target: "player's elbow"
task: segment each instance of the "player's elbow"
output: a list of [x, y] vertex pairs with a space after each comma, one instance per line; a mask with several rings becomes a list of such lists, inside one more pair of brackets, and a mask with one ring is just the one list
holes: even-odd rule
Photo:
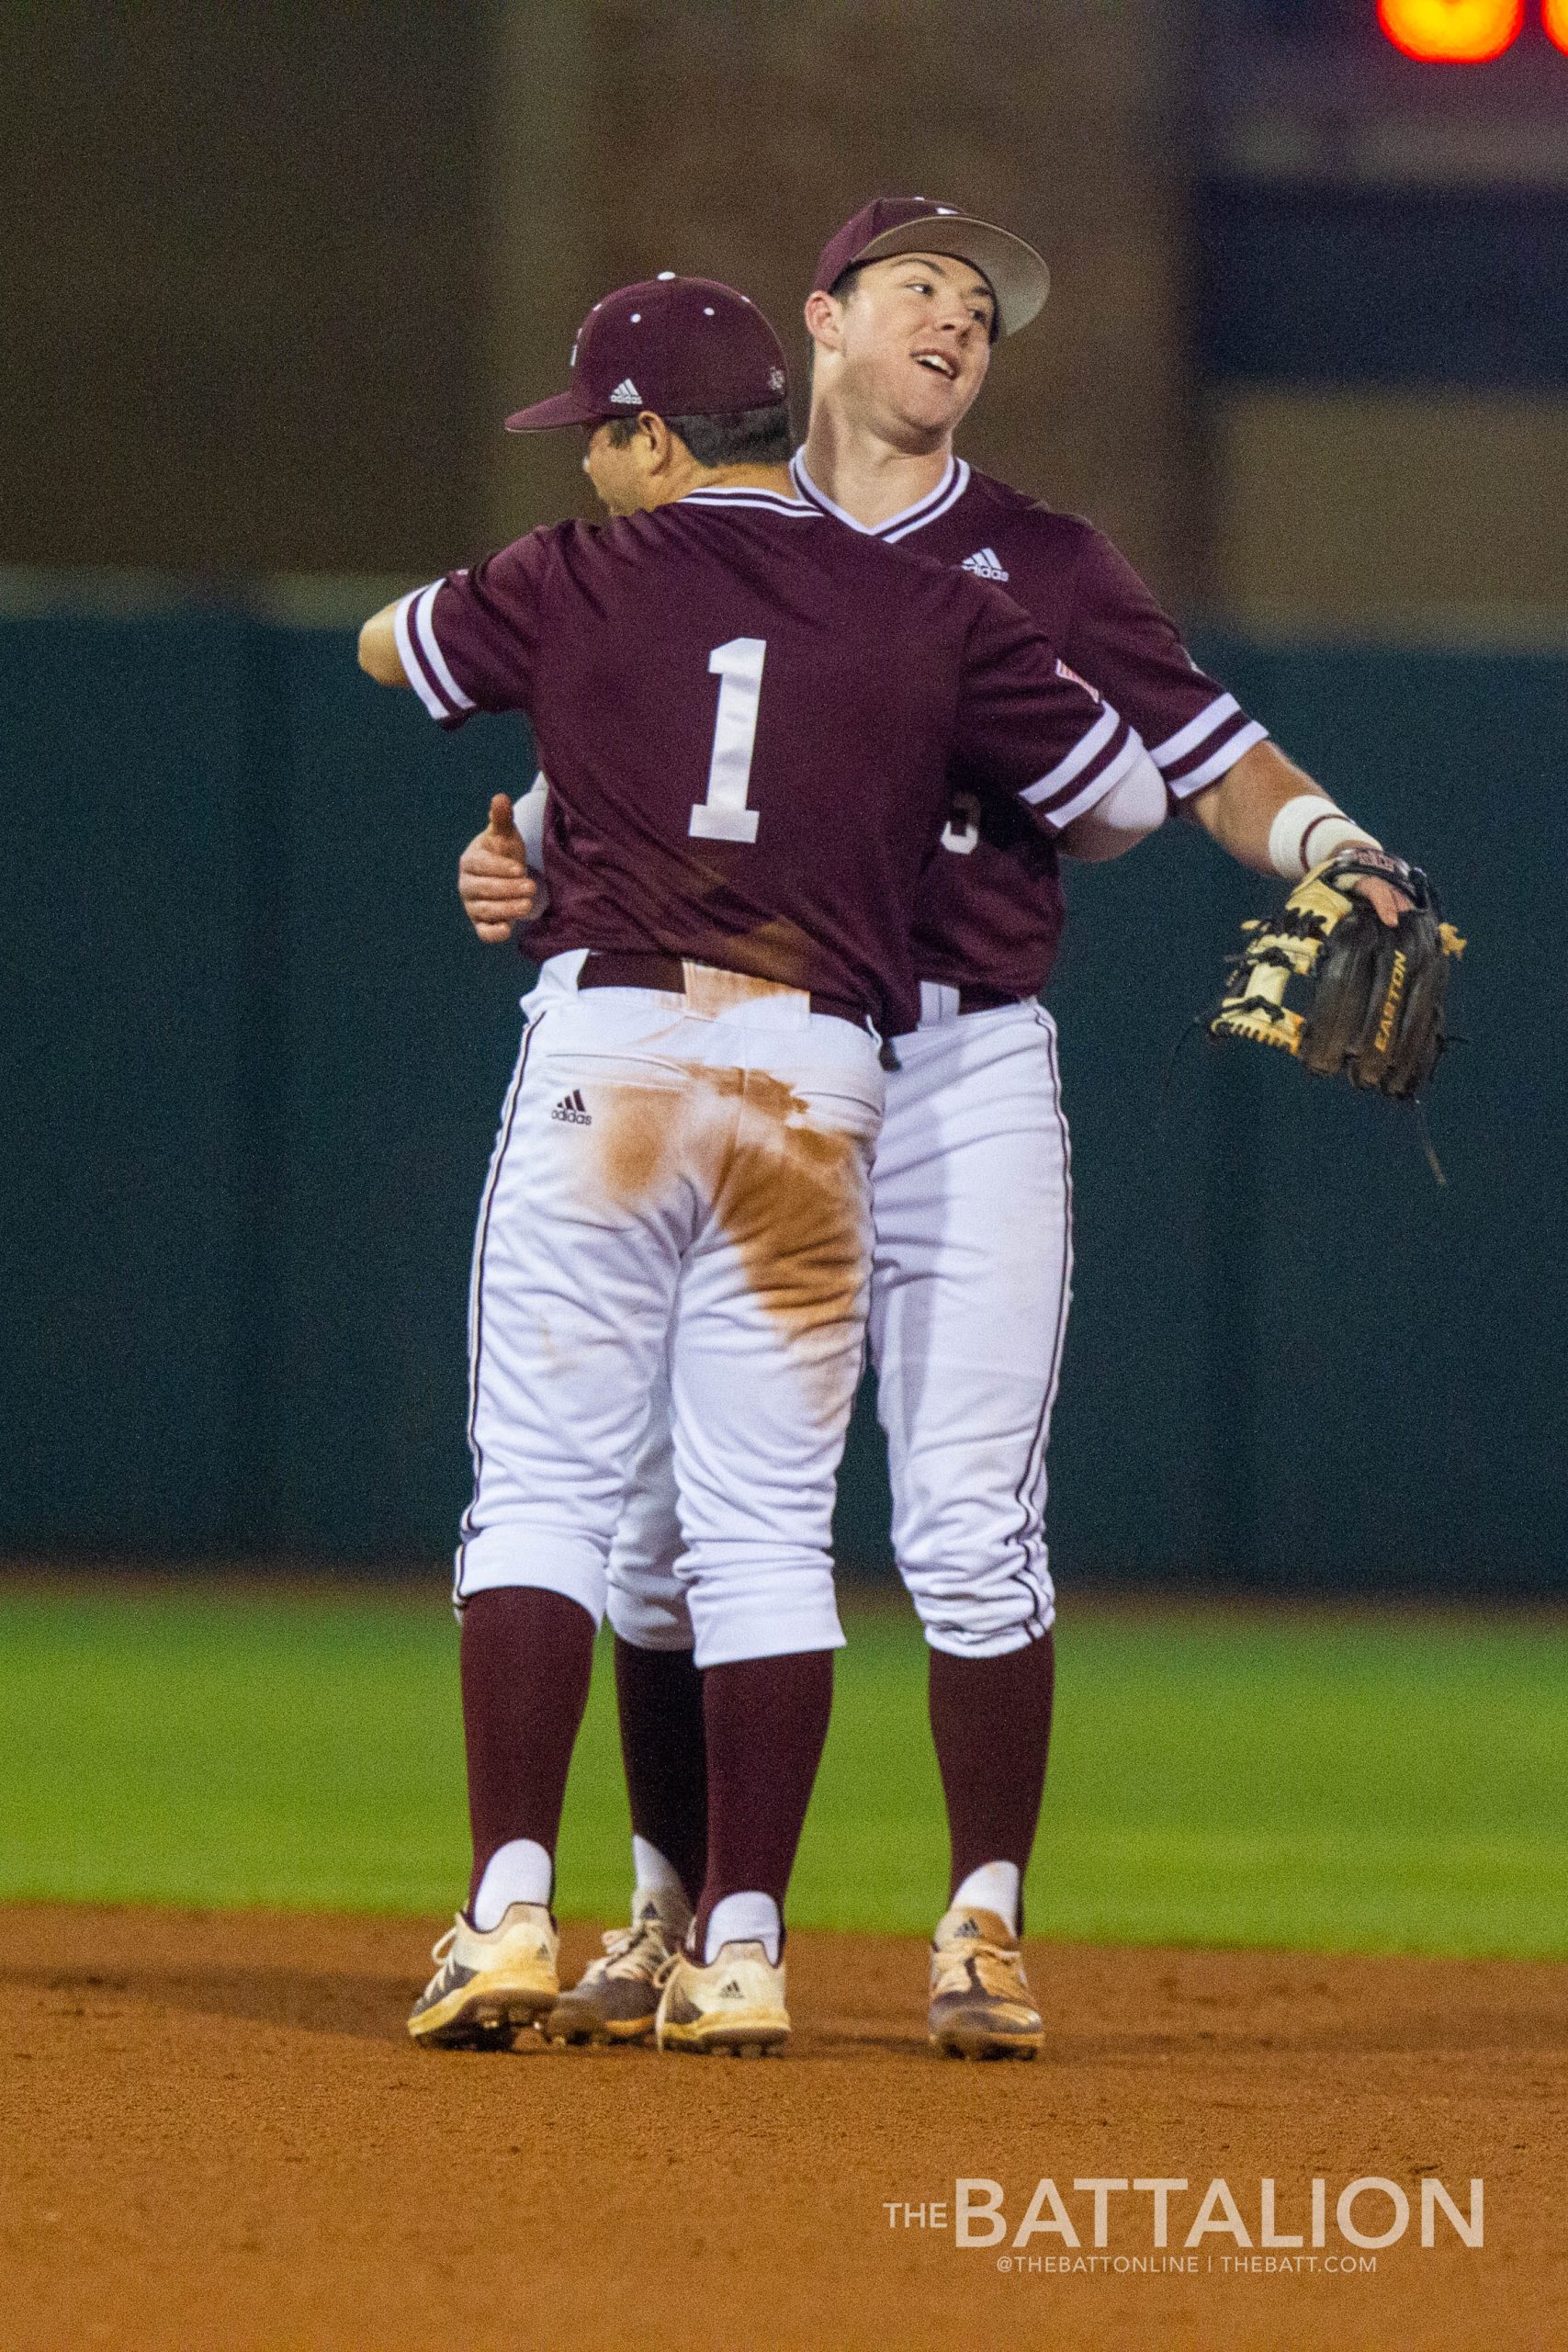
[[395, 622], [395, 606], [389, 606], [367, 619], [360, 630], [357, 644], [358, 665], [376, 682], [386, 686], [401, 686], [407, 683], [397, 644]]
[[1106, 862], [1124, 854], [1163, 823], [1169, 805], [1165, 783], [1145, 748], [1139, 742], [1136, 756], [1129, 769], [1098, 804], [1064, 830], [1058, 845], [1065, 854], [1081, 862]]

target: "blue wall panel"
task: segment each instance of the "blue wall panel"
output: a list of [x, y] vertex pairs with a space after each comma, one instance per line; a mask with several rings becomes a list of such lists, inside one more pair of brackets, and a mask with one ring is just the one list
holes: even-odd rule
[[480, 1183], [519, 1034], [518, 998], [531, 972], [511, 950], [484, 950], [462, 918], [454, 883], [460, 847], [483, 822], [491, 790], [525, 790], [534, 774], [526, 733], [516, 721], [491, 721], [443, 736], [410, 695], [390, 695], [359, 674], [338, 637], [300, 634], [287, 645], [285, 703], [293, 782], [283, 825], [283, 991], [277, 1034], [278, 1128], [288, 1143], [270, 1207], [275, 1227], [275, 1480], [267, 1509], [286, 1547], [379, 1557], [448, 1547], [467, 1493], [465, 1327], [468, 1253]]
[[241, 888], [244, 726], [254, 700], [254, 633], [223, 618], [186, 616], [159, 620], [19, 619], [4, 628], [6, 848], [0, 865], [6, 1192], [0, 1253], [6, 1345], [0, 1359], [0, 1529], [11, 1547], [220, 1545], [230, 1538], [243, 1466], [234, 1407], [243, 1317], [244, 1123], [237, 1048], [247, 1020], [248, 960]]

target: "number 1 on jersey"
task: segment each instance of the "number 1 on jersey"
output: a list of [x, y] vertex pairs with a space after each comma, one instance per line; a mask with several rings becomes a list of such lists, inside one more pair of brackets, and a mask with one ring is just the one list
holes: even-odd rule
[[698, 838], [755, 843], [760, 814], [747, 804], [767, 640], [739, 637], [715, 649], [708, 657], [707, 670], [721, 679], [705, 799], [692, 806], [688, 834]]

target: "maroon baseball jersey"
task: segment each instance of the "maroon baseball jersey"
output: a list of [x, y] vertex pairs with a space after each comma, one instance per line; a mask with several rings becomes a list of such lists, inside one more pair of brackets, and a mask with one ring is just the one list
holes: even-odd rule
[[909, 930], [917, 888], [948, 814], [954, 779], [1004, 803], [1013, 822], [1054, 830], [1091, 806], [1146, 754], [1128, 725], [1065, 671], [1039, 628], [996, 586], [840, 530], [813, 504], [755, 490], [710, 490], [598, 528], [576, 522], [542, 530], [404, 600], [396, 617], [403, 669], [434, 718], [453, 727], [475, 710], [526, 712], [551, 786], [544, 856], [551, 896], [547, 950], [663, 951], [754, 974], [860, 1009], [892, 1031], [912, 1026], [919, 1009]]
[[[1119, 710], [1144, 739], [1171, 796], [1179, 800], [1215, 781], [1268, 731], [1192, 662], [1174, 624], [1111, 543], [1082, 517], [1058, 514], [955, 458], [930, 496], [868, 532], [815, 486], [797, 454], [792, 470], [802, 492], [860, 534], [995, 581], [1037, 621], [1066, 665]], [[916, 905], [914, 955], [919, 978], [962, 987], [977, 985], [1022, 996], [1037, 994], [1054, 965], [1065, 915], [1055, 853], [1050, 841], [1008, 808], [959, 807], [923, 881]]]

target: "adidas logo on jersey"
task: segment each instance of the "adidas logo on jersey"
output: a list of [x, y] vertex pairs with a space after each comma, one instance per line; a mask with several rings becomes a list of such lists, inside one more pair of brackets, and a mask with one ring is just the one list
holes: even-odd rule
[[984, 578], [998, 582], [1006, 582], [1010, 576], [992, 548], [985, 547], [964, 559], [960, 568]]
[[629, 378], [621, 380], [608, 397], [615, 403], [640, 405], [641, 397], [636, 385]]
[[556, 1121], [586, 1126], [593, 1123], [580, 1091], [575, 1089], [554, 1107], [550, 1116]]

